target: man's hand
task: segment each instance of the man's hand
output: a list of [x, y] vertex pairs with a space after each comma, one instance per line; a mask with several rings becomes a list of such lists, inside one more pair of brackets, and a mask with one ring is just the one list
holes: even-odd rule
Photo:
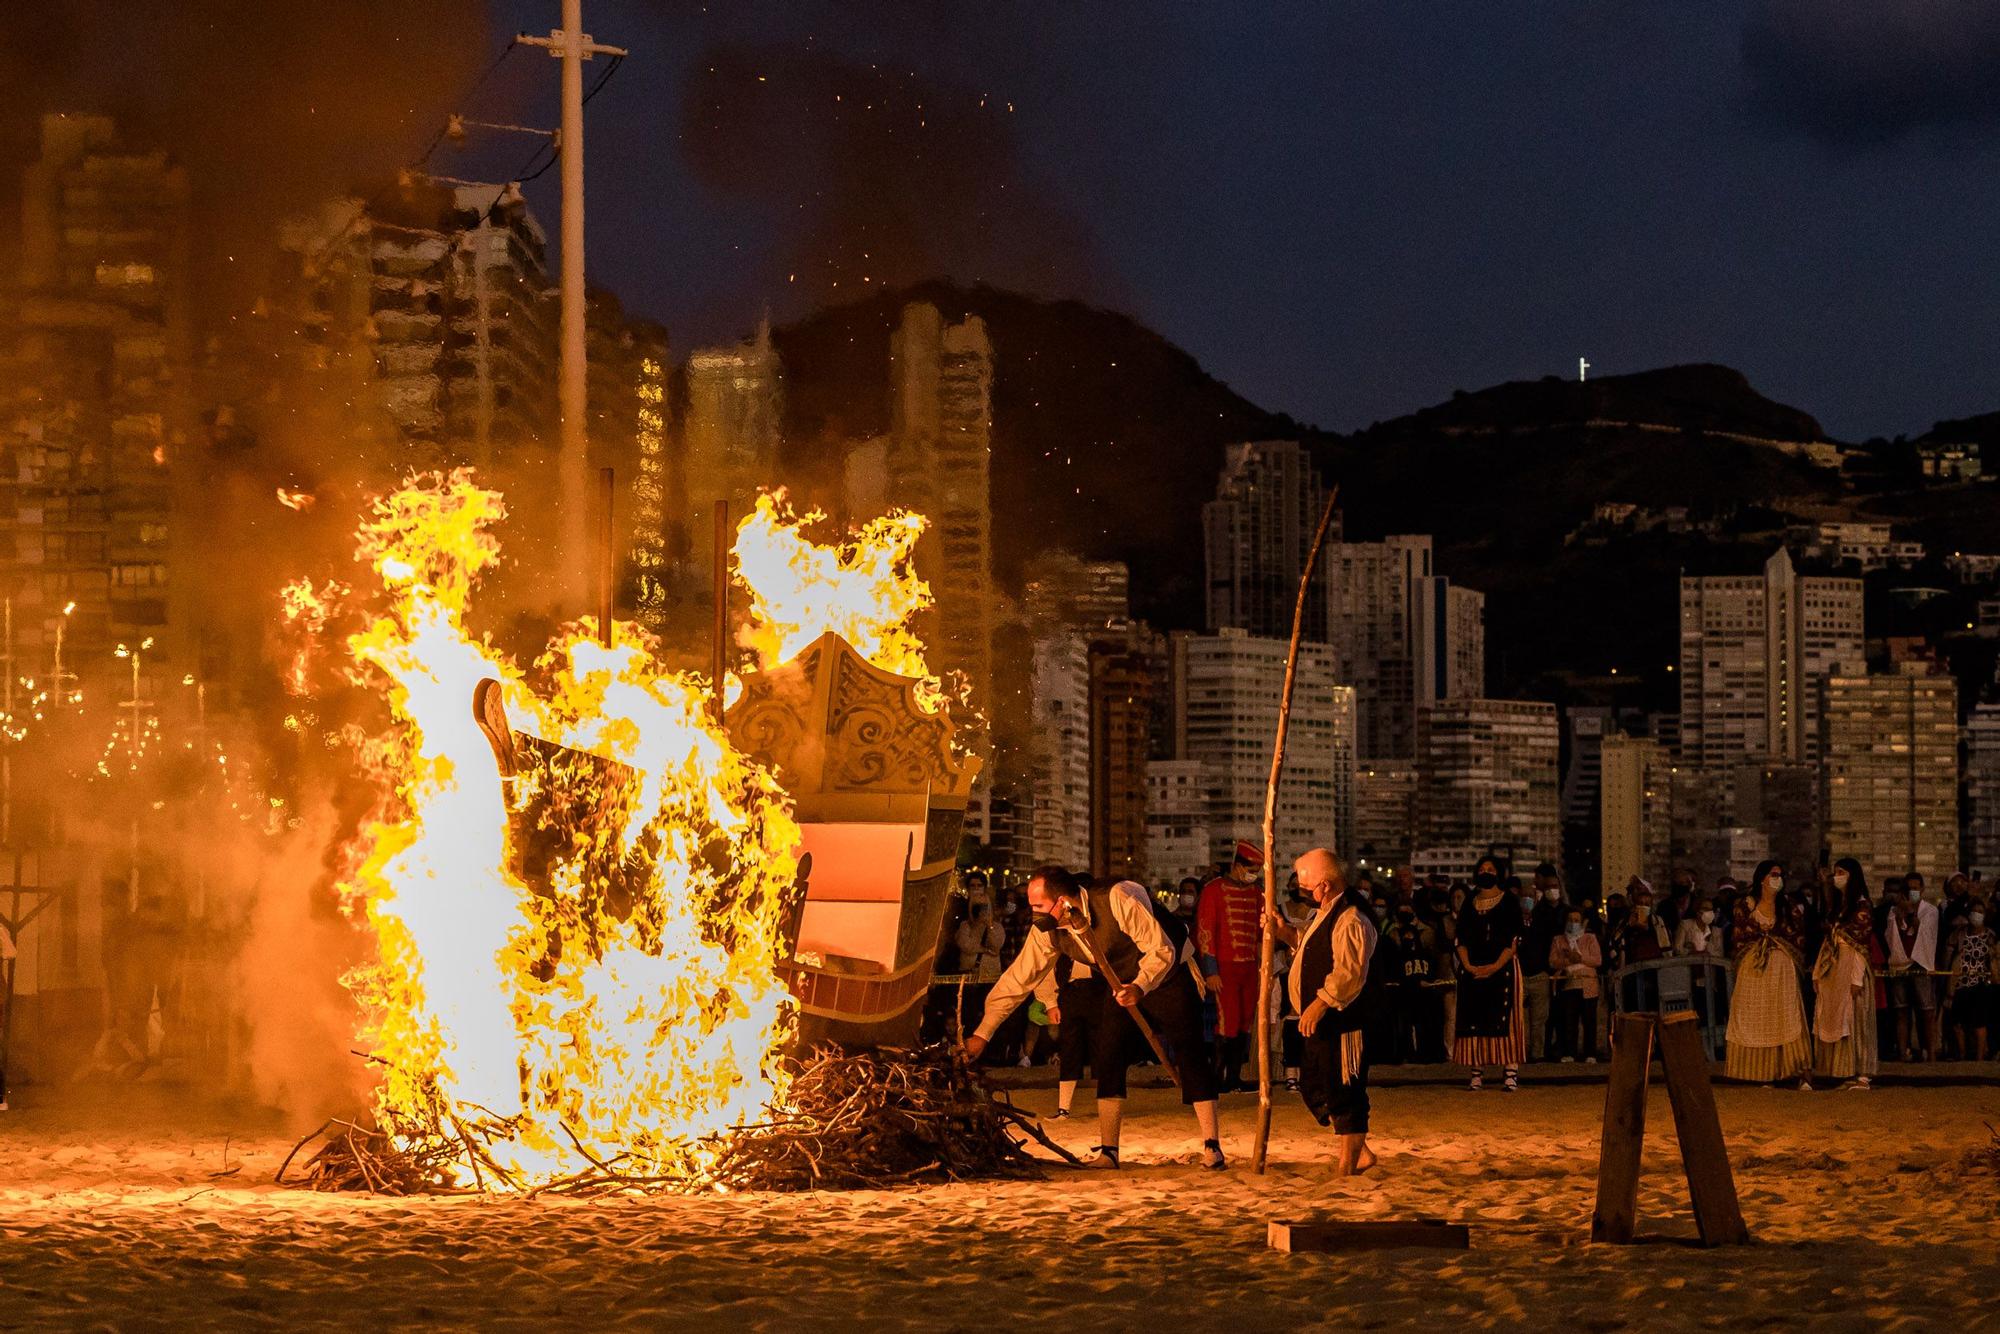
[[1061, 1014], [1059, 1008], [1055, 1007], [1046, 1007], [1045, 1012], [1048, 1025], [1059, 1025], [1061, 1022]]
[[1329, 1011], [1329, 1007], [1323, 999], [1315, 998], [1306, 1008], [1299, 1019], [1299, 1030], [1302, 1036], [1311, 1037]]
[[964, 1040], [963, 1051], [967, 1061], [976, 1063], [982, 1056], [988, 1045], [988, 1039], [975, 1033]]
[[1132, 1008], [1138, 1005], [1144, 993], [1136, 985], [1126, 984], [1120, 986], [1114, 994], [1118, 1004], [1127, 1008]]

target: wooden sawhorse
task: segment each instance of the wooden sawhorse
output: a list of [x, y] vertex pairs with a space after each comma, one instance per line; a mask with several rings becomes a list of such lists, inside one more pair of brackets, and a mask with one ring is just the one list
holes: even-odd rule
[[1750, 1239], [1740, 1208], [1695, 1015], [1682, 1011], [1658, 1015], [1641, 1011], [1617, 1016], [1604, 1115], [1596, 1200], [1591, 1236], [1594, 1242], [1625, 1244], [1634, 1240], [1649, 1073], [1656, 1034], [1681, 1155], [1702, 1245], [1746, 1244]]

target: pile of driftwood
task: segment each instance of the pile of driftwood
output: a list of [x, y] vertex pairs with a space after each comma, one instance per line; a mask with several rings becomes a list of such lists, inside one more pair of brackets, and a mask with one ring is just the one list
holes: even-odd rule
[[[424, 1121], [383, 1127], [332, 1119], [299, 1142], [279, 1170], [276, 1183], [323, 1191], [365, 1191], [393, 1195], [460, 1193], [491, 1190], [585, 1195], [627, 1190], [758, 1190], [861, 1189], [978, 1179], [1039, 1178], [1042, 1162], [1025, 1151], [1030, 1140], [1072, 1165], [1077, 1160], [1046, 1137], [1031, 1114], [998, 1100], [978, 1072], [953, 1047], [943, 1044], [912, 1051], [889, 1049], [850, 1051], [827, 1046], [794, 1063], [785, 1104], [767, 1121], [716, 1135], [670, 1157], [687, 1168], [671, 1169], [627, 1155], [599, 1158], [570, 1136], [590, 1165], [559, 1180], [531, 1184], [519, 1181], [495, 1161], [488, 1142], [505, 1124], [463, 1119], [435, 1098]], [[293, 1163], [315, 1140], [321, 1143], [288, 1178]]]
[[710, 1184], [741, 1190], [863, 1189], [917, 1183], [1002, 1178], [1039, 1178], [1041, 1162], [1026, 1152], [1025, 1140], [1033, 1140], [1067, 1162], [1076, 1160], [1044, 1136], [1032, 1115], [996, 1099], [977, 1071], [952, 1048], [940, 1045], [913, 1051], [886, 1049], [853, 1052], [821, 1046], [796, 1066], [784, 1112], [767, 1123], [738, 1130], [713, 1142], [717, 1155], [707, 1171]]
[[[397, 1196], [454, 1192], [454, 1165], [462, 1159], [463, 1147], [439, 1137], [421, 1137], [401, 1143], [383, 1130], [332, 1118], [299, 1142], [279, 1168], [275, 1183], [320, 1191], [364, 1191]], [[316, 1140], [323, 1141], [293, 1177], [286, 1176], [302, 1150]]]

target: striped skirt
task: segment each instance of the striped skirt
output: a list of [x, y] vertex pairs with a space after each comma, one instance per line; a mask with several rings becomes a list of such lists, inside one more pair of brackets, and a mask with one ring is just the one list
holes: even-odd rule
[[1725, 1071], [1730, 1079], [1767, 1083], [1801, 1077], [1812, 1068], [1813, 1042], [1805, 1021], [1798, 971], [1789, 954], [1765, 942], [1739, 961], [1730, 1004]]
[[1488, 1065], [1517, 1066], [1525, 1062], [1526, 1028], [1523, 1009], [1523, 986], [1518, 958], [1512, 962], [1513, 980], [1506, 1035], [1494, 1037], [1455, 1036], [1452, 1048], [1452, 1059], [1456, 1063], [1477, 1068]]
[[1876, 1011], [1873, 1004], [1873, 982], [1872, 977], [1857, 1002], [1851, 1031], [1848, 1036], [1831, 1043], [1814, 1036], [1812, 1067], [1815, 1073], [1836, 1078], [1874, 1077], [1879, 1071], [1876, 1019]]

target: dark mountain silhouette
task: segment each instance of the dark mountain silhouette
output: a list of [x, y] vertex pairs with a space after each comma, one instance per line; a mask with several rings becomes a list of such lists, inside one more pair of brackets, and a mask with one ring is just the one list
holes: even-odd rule
[[1694, 432], [1728, 433], [1782, 441], [1818, 441], [1826, 438], [1817, 421], [1807, 414], [1758, 395], [1741, 372], [1716, 364], [1692, 364], [1584, 381], [1548, 376], [1539, 380], [1510, 382], [1475, 392], [1459, 391], [1444, 403], [1374, 427], [1363, 434], [1501, 434], [1541, 431], [1551, 426], [1596, 423], [1640, 423]]
[[[1445, 402], [1346, 436], [1317, 431], [1251, 403], [1205, 372], [1192, 357], [1126, 316], [1074, 303], [938, 282], [878, 294], [773, 332], [788, 371], [788, 470], [809, 491], [836, 486], [845, 445], [888, 430], [888, 340], [906, 301], [930, 300], [951, 320], [975, 313], [985, 319], [995, 352], [993, 494], [996, 561], [1003, 586], [1015, 587], [1022, 561], [1046, 544], [1131, 563], [1136, 612], [1168, 627], [1201, 625], [1203, 562], [1199, 520], [1229, 442], [1297, 438], [1313, 450], [1328, 478], [1339, 481], [1349, 537], [1433, 533], [1441, 572], [1488, 593], [1490, 688], [1499, 695], [1540, 687], [1552, 673], [1647, 672], [1663, 697], [1674, 681], [1661, 669], [1676, 656], [1675, 583], [1680, 573], [1757, 570], [1788, 514], [1830, 515], [1858, 509], [1833, 471], [1811, 465], [1794, 446], [1827, 439], [1811, 415], [1760, 395], [1740, 372], [1718, 365], [1679, 366], [1579, 383], [1549, 378], [1454, 394]], [[1684, 506], [1696, 520], [1721, 519], [1724, 531], [1699, 535], [1662, 529], [1596, 546], [1565, 541], [1604, 502], [1625, 502], [1657, 512]]]
[[2000, 412], [1990, 412], [1957, 419], [1947, 419], [1936, 422], [1930, 430], [1920, 437], [1919, 441], [1949, 444], [1979, 443], [1983, 451], [2000, 445]]
[[1010, 587], [1025, 560], [1046, 544], [1131, 563], [1139, 613], [1173, 624], [1197, 624], [1201, 605], [1200, 503], [1212, 495], [1224, 444], [1255, 438], [1316, 438], [1288, 417], [1260, 409], [1202, 370], [1191, 356], [1126, 316], [1071, 301], [1047, 301], [997, 289], [933, 282], [823, 311], [773, 334], [787, 371], [788, 473], [824, 486], [832, 482], [842, 444], [888, 430], [888, 342], [906, 302], [930, 301], [951, 321], [975, 313], [986, 322], [996, 361], [992, 487], [996, 561], [1002, 582]]

